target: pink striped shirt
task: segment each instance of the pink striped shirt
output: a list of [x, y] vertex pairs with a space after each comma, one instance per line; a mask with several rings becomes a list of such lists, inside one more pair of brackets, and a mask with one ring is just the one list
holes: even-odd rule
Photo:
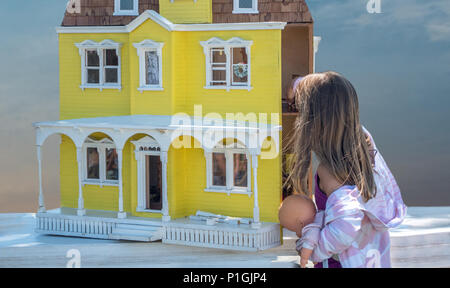
[[[313, 223], [304, 227], [301, 238], [297, 241], [297, 251], [304, 247], [313, 250], [310, 260], [314, 262], [322, 262], [337, 254], [343, 268], [386, 267], [391, 267], [390, 254], [390, 241], [388, 229], [400, 225], [406, 214], [407, 208], [403, 202], [400, 191], [396, 181], [379, 151], [375, 156], [374, 176], [377, 189], [377, 195], [365, 204], [356, 186], [345, 185], [336, 190], [328, 197], [325, 210], [318, 212]], [[376, 149], [375, 143], [366, 129], [365, 131], [371, 138], [374, 148]]]

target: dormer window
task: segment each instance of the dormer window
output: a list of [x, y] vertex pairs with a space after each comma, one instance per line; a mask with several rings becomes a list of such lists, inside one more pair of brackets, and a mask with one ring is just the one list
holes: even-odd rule
[[233, 0], [233, 12], [231, 13], [238, 14], [244, 14], [259, 13], [257, 5], [258, 5], [258, 0]]
[[115, 0], [114, 16], [120, 16], [124, 15], [129, 16], [136, 16], [140, 13], [138, 11], [139, 5], [139, 1], [137, 0]]

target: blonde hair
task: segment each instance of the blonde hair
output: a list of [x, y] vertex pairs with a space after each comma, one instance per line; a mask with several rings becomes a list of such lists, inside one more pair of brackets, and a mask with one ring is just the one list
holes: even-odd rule
[[294, 155], [288, 179], [296, 190], [306, 195], [311, 196], [308, 189], [308, 176], [311, 165], [311, 152], [315, 153], [321, 163], [326, 166], [338, 181], [344, 185], [356, 185], [366, 202], [377, 194], [373, 174], [371, 157], [369, 151], [369, 142], [359, 121], [359, 106], [357, 94], [351, 83], [341, 75], [335, 72], [326, 72], [308, 75], [295, 88], [296, 103], [299, 113], [295, 122], [294, 133], [290, 145]]

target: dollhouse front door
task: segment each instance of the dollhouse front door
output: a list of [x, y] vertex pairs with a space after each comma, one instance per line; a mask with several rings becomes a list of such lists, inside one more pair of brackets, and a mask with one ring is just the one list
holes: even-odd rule
[[146, 155], [145, 164], [146, 169], [145, 173], [146, 177], [145, 189], [146, 209], [151, 210], [162, 210], [162, 167], [161, 163], [160, 156], [152, 155]]

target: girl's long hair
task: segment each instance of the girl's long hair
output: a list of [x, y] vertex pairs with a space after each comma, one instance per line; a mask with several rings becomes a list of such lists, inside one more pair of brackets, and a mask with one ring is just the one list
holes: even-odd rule
[[320, 162], [325, 165], [338, 181], [344, 185], [356, 185], [366, 202], [375, 196], [376, 192], [368, 141], [359, 121], [359, 107], [357, 94], [351, 83], [337, 72], [326, 72], [309, 75], [301, 80], [300, 84], [294, 87], [296, 102], [299, 113], [295, 123], [295, 131], [291, 140], [290, 149], [294, 155], [292, 160], [288, 179], [296, 191], [309, 196], [308, 183], [312, 152], [316, 154]]

